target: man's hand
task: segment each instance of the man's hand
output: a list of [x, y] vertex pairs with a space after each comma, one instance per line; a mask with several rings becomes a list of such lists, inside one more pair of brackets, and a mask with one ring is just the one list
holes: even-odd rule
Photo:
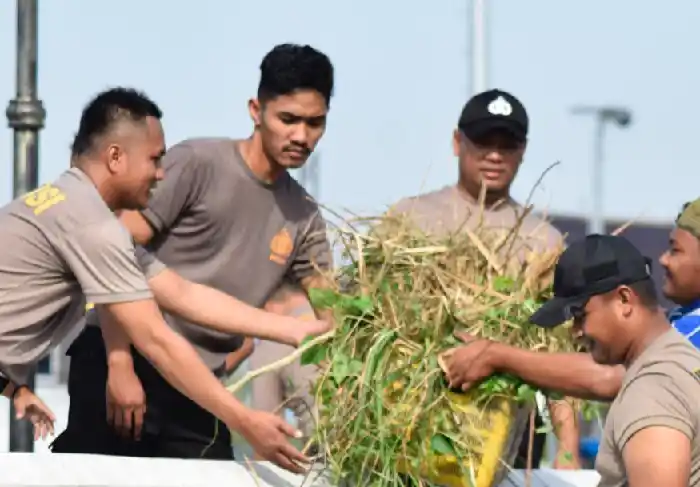
[[441, 360], [450, 388], [460, 388], [465, 391], [478, 382], [488, 377], [496, 372], [495, 366], [491, 360], [491, 350], [499, 345], [489, 340], [475, 338], [465, 333], [457, 333], [456, 336], [465, 343], [465, 345], [448, 350], [441, 355]]
[[17, 419], [25, 419], [31, 422], [34, 427], [34, 440], [42, 439], [45, 440], [49, 435], [53, 436], [54, 432], [55, 415], [31, 390], [26, 387], [21, 387], [16, 392], [13, 399]]
[[285, 469], [298, 474], [305, 473], [311, 461], [289, 443], [288, 438], [302, 438], [302, 433], [283, 421], [278, 415], [266, 412], [251, 410], [242, 423], [235, 428], [249, 443], [255, 452], [264, 460], [270, 461]]
[[312, 315], [310, 318], [306, 318], [302, 317], [298, 319], [298, 324], [289, 330], [292, 335], [292, 341], [296, 347], [299, 347], [305, 339], [310, 336], [318, 336], [330, 331], [332, 329], [332, 325], [328, 321], [315, 319]]
[[109, 370], [106, 390], [107, 412], [107, 420], [119, 435], [126, 438], [140, 439], [146, 407], [146, 397], [140, 381], [132, 367], [117, 367], [111, 366]]
[[286, 340], [289, 345], [299, 347], [306, 337], [321, 335], [331, 330], [333, 321], [332, 313], [323, 314], [315, 312], [310, 303], [307, 286], [319, 283], [319, 276], [312, 276], [299, 283], [289, 281], [282, 284], [270, 298], [265, 305], [265, 310], [269, 312], [290, 317], [297, 322], [287, 330], [292, 335]]

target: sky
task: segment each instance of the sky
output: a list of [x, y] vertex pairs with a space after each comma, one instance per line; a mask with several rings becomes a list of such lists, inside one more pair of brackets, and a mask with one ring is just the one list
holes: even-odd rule
[[[458, 168], [451, 151], [451, 134], [464, 102], [470, 97], [470, 31], [469, 0], [405, 0], [330, 2], [320, 0], [244, 2], [226, 0], [122, 1], [61, 0], [40, 2], [39, 37], [39, 93], [49, 115], [41, 135], [40, 180], [48, 183], [69, 165], [69, 146], [83, 106], [98, 91], [117, 84], [143, 89], [162, 107], [168, 144], [196, 136], [248, 137], [251, 127], [245, 103], [255, 93], [262, 56], [276, 44], [284, 42], [308, 43], [326, 52], [334, 63], [337, 81], [326, 134], [317, 151], [320, 170], [320, 202], [333, 209], [376, 214], [400, 198], [455, 183]], [[592, 118], [571, 116], [570, 108], [577, 103], [627, 105], [633, 112], [633, 123], [627, 130], [609, 127], [606, 140], [604, 206], [607, 216], [662, 221], [672, 220], [681, 204], [700, 195], [695, 183], [697, 152], [693, 143], [698, 122], [700, 67], [695, 60], [700, 33], [695, 27], [700, 16], [700, 2], [685, 0], [647, 1], [561, 0], [488, 0], [489, 86], [510, 91], [525, 103], [531, 118], [530, 143], [513, 192], [522, 203], [546, 167], [560, 161], [534, 193], [533, 203], [550, 213], [576, 215], [588, 212], [594, 127]], [[15, 1], [0, 1], [0, 103], [9, 102], [15, 91]], [[0, 138], [0, 202], [8, 202], [12, 193], [12, 134], [8, 127]]]

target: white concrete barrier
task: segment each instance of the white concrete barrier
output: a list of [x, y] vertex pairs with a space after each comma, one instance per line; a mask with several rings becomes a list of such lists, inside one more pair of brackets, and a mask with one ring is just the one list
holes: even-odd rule
[[[249, 463], [195, 460], [127, 458], [92, 455], [6, 453], [0, 455], [0, 486], [5, 487], [202, 487], [226, 486], [237, 487], [331, 487], [326, 478], [317, 471], [307, 477], [294, 475], [263, 462]], [[571, 471], [537, 470], [532, 472], [531, 487], [595, 487], [598, 482], [598, 475], [592, 471]], [[514, 471], [499, 487], [523, 487], [527, 485], [523, 471]]]
[[[9, 444], [9, 401], [0, 397], [0, 487], [213, 487], [217, 486], [246, 487], [331, 487], [325, 478], [316, 473], [306, 478], [283, 471], [267, 463], [223, 462], [218, 461], [113, 457], [97, 455], [82, 455], [52, 454], [48, 448], [48, 442], [35, 442], [35, 454], [7, 453]], [[561, 471], [543, 469], [532, 471], [530, 487], [596, 487], [599, 479], [594, 470]], [[65, 387], [49, 377], [39, 377], [37, 391], [57, 416], [57, 434], [65, 427], [68, 409], [68, 395]], [[513, 471], [500, 487], [526, 487], [524, 471]]]

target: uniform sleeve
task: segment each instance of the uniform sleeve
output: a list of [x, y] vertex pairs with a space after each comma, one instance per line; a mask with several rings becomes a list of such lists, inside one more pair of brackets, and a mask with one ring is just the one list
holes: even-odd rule
[[[152, 297], [146, 278], [138, 261], [133, 243], [127, 231], [115, 217], [103, 222], [87, 226], [77, 232], [66, 237], [63, 247], [63, 256], [80, 285], [88, 302], [96, 304], [115, 303], [147, 299]], [[147, 260], [146, 255], [141, 258]]]
[[142, 246], [137, 246], [135, 251], [136, 259], [146, 279], [149, 280], [167, 268], [165, 264], [158, 260], [154, 253], [151, 252]]
[[671, 428], [681, 432], [691, 439], [695, 436], [697, 425], [696, 415], [698, 408], [694, 405], [697, 401], [697, 396], [700, 392], [700, 385], [686, 372], [679, 370], [672, 375], [661, 373], [648, 373], [633, 380], [622, 393], [622, 397], [615, 405], [617, 412], [614, 419], [614, 440], [621, 452], [627, 442], [638, 432], [645, 428], [659, 426]]
[[156, 233], [164, 232], [171, 227], [181, 214], [198, 203], [206, 191], [208, 173], [211, 166], [200, 159], [193, 148], [185, 143], [171, 147], [163, 157], [162, 164], [165, 174], [163, 179], [158, 184], [150, 198], [148, 206], [142, 213], [144, 217], [154, 229]]
[[332, 266], [332, 255], [329, 241], [327, 235], [325, 222], [319, 210], [317, 211], [311, 219], [298, 250], [289, 270], [289, 277], [293, 280], [300, 281], [316, 273], [318, 269], [322, 271], [329, 270]]

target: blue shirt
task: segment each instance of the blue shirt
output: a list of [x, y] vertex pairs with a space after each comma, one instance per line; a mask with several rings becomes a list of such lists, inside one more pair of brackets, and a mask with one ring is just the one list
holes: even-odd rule
[[689, 305], [676, 308], [670, 311], [668, 315], [669, 320], [675, 329], [685, 336], [694, 346], [700, 349], [700, 298]]

